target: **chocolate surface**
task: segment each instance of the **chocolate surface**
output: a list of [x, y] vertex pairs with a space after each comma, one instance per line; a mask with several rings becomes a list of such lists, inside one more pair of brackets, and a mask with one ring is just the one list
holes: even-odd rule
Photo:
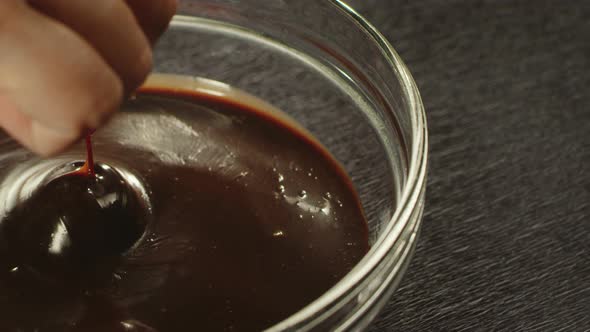
[[[52, 180], [15, 208], [0, 224], [0, 327], [2, 331], [256, 331], [269, 327], [299, 310], [320, 296], [345, 275], [368, 251], [367, 224], [351, 182], [336, 161], [313, 139], [284, 121], [246, 105], [218, 97], [151, 88], [138, 96], [138, 108], [142, 101], [170, 105], [179, 102], [199, 105], [203, 110], [194, 134], [201, 142], [195, 148], [211, 145], [235, 147], [239, 154], [204, 148], [197, 156], [205, 167], [162, 162], [154, 157], [135, 168], [149, 192], [149, 212], [139, 196], [112, 172], [105, 173], [106, 192], [118, 193], [108, 213], [86, 189], [93, 186], [84, 177], [68, 175]], [[61, 223], [72, 236], [72, 244], [58, 262], [48, 253]]]

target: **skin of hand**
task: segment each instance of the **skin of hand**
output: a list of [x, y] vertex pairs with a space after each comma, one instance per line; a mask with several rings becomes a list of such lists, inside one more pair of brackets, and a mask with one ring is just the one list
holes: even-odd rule
[[34, 152], [44, 156], [54, 155], [67, 148], [87, 132], [102, 126], [119, 107], [124, 97], [141, 85], [152, 69], [152, 45], [165, 30], [176, 10], [177, 0], [0, 0], [0, 127], [15, 139]]

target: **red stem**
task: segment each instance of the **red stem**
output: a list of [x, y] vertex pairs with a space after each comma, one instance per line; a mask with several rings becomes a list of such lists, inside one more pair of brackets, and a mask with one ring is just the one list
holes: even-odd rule
[[87, 134], [85, 139], [86, 143], [87, 155], [87, 159], [85, 164], [82, 169], [82, 170], [88, 172], [86, 173], [92, 176], [95, 176], [95, 170], [94, 165], [93, 154], [92, 143], [91, 134]]

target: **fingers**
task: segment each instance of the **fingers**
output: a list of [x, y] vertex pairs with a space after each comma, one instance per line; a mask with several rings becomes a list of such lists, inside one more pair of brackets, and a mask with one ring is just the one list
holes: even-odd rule
[[[119, 76], [123, 81], [126, 92], [132, 92], [144, 81], [151, 69], [152, 63], [151, 47], [149, 42], [132, 11], [124, 0], [77, 1], [67, 0], [29, 0], [35, 7], [51, 17], [61, 22], [82, 36], [88, 43], [92, 45]], [[160, 1], [142, 1], [148, 3], [160, 3]]]
[[151, 69], [152, 63], [150, 44], [154, 42], [166, 29], [170, 20], [176, 11], [177, 0], [111, 0], [89, 1], [54, 0], [28, 0], [31, 4], [44, 13], [70, 27], [84, 37], [105, 59], [122, 79], [127, 92], [131, 92], [142, 83]]
[[18, 107], [8, 98], [0, 96], [0, 126], [6, 128], [7, 133], [16, 139], [22, 144], [30, 147], [42, 152], [45, 151], [53, 152], [56, 147], [63, 147], [67, 146], [77, 139], [78, 135], [76, 132], [55, 130], [31, 119], [29, 116], [19, 111]]
[[166, 30], [171, 19], [176, 12], [177, 4], [177, 0], [126, 0], [134, 13], [139, 23], [149, 40], [154, 43], [159, 36]]
[[176, 0], [112, 0], [90, 1], [54, 0], [0, 1], [0, 126], [27, 147], [40, 154], [51, 155], [63, 150], [80, 137], [84, 131], [98, 127], [117, 109], [124, 94], [132, 92], [142, 83], [151, 69], [152, 63], [151, 45], [165, 30], [176, 9]]
[[21, 1], [0, 1], [0, 125], [10, 134], [33, 151], [43, 155], [51, 155], [63, 150], [76, 140], [86, 129], [99, 127], [118, 107], [123, 95], [123, 85], [118, 76], [107, 62], [80, 36], [62, 24], [36, 11]]

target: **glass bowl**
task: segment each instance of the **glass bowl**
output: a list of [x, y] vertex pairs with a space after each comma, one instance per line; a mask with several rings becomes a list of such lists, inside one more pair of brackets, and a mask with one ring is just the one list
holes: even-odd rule
[[272, 327], [267, 331], [299, 331], [358, 330], [366, 327], [388, 300], [400, 281], [414, 250], [423, 210], [427, 162], [427, 132], [425, 116], [419, 93], [408, 70], [392, 47], [374, 27], [343, 2], [334, 0], [179, 0], [179, 13], [155, 49], [155, 72], [200, 77], [222, 82], [238, 88], [262, 99], [287, 113], [317, 137], [341, 163], [350, 175], [359, 194], [369, 221], [371, 250], [357, 266], [325, 294], [288, 318]]

